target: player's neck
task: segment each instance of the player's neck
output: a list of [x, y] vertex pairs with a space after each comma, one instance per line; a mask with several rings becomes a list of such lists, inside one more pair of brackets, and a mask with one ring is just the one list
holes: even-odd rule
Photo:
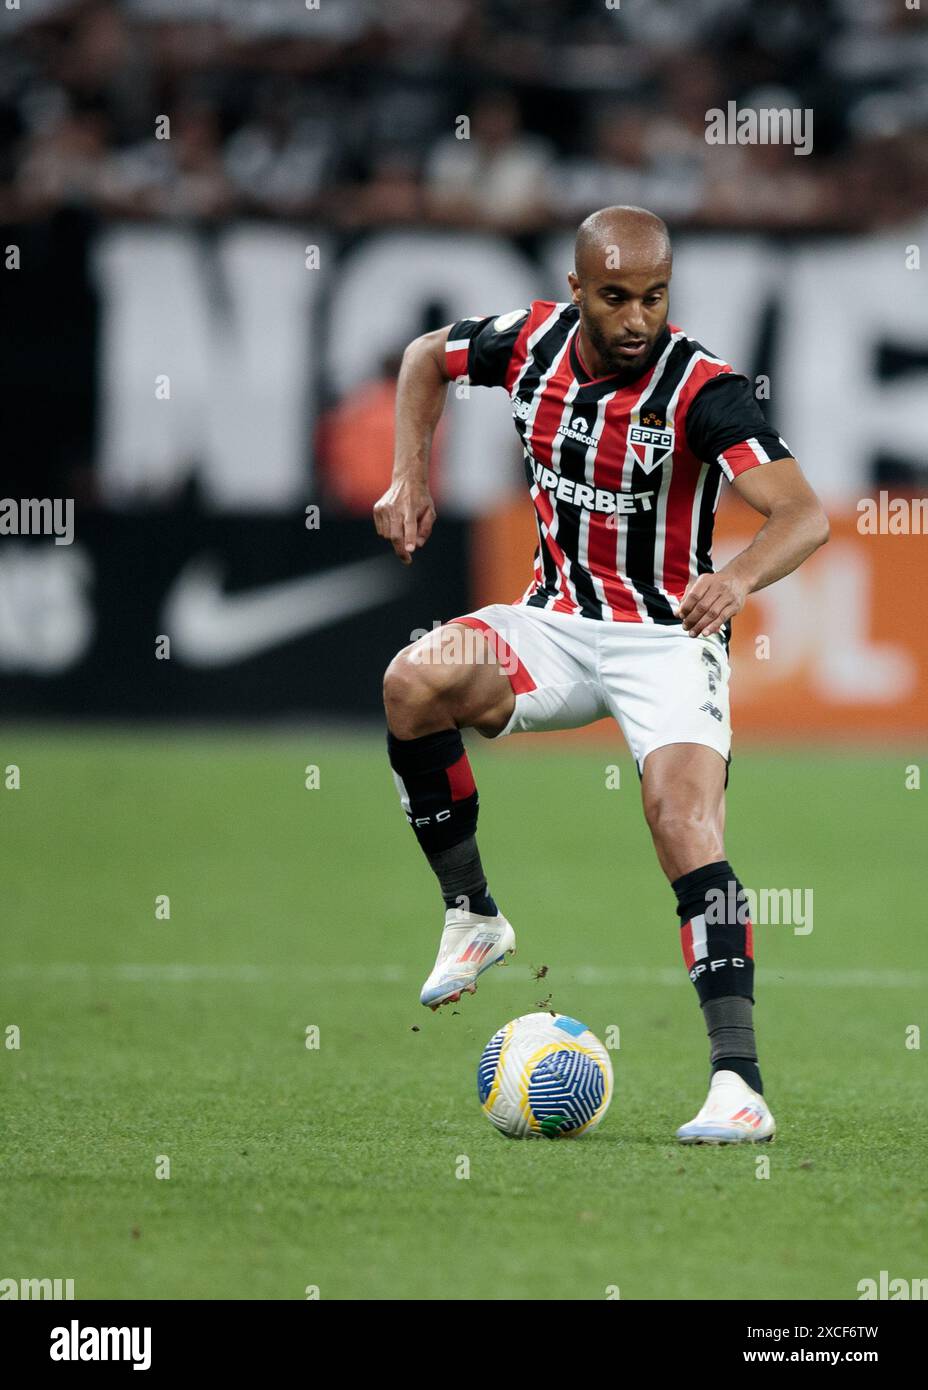
[[634, 381], [652, 366], [666, 346], [670, 336], [668, 326], [664, 327], [653, 345], [651, 352], [647, 354], [643, 361], [632, 366], [625, 366], [604, 361], [587, 336], [581, 324], [575, 342], [575, 347], [578, 363], [587, 377], [592, 381], [615, 378], [625, 382]]

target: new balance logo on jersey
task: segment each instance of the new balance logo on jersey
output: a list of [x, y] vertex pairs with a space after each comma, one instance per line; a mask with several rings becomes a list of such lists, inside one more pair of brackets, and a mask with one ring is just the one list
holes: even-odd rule
[[557, 500], [572, 503], [583, 510], [624, 515], [652, 510], [654, 492], [615, 492], [570, 479], [543, 465], [527, 454], [536, 483], [554, 495]]
[[628, 438], [629, 446], [637, 461], [645, 473], [650, 473], [667, 460], [673, 452], [675, 436], [674, 429], [660, 429], [636, 425], [630, 427]]

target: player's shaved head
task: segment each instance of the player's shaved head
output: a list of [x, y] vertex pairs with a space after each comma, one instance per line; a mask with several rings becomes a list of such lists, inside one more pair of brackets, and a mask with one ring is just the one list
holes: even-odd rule
[[599, 277], [609, 270], [642, 271], [672, 264], [672, 252], [669, 231], [663, 219], [643, 208], [632, 206], [615, 206], [595, 211], [579, 225], [575, 243], [575, 270], [580, 281]]
[[581, 355], [594, 376], [611, 375], [630, 380], [647, 368], [661, 350], [666, 338], [672, 258], [669, 232], [662, 219], [646, 209], [632, 206], [616, 206], [598, 210], [585, 219], [576, 232], [575, 269], [567, 275], [575, 304], [579, 307]]

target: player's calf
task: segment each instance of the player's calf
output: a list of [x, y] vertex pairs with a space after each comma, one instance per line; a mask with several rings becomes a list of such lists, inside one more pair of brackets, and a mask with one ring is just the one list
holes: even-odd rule
[[701, 745], [678, 744], [659, 748], [646, 758], [642, 786], [645, 812], [660, 861], [676, 895], [685, 964], [699, 998], [710, 1043], [710, 1066], [713, 1079], [720, 1073], [735, 1074], [754, 1094], [763, 1094], [753, 1022], [754, 988], [753, 930], [743, 889], [725, 856], [723, 842], [725, 761], [717, 751]]
[[[483, 928], [503, 943], [498, 952], [484, 951], [476, 962], [473, 949], [459, 969], [455, 963], [467, 950], [457, 951], [458, 939], [444, 941], [436, 966], [424, 987], [422, 1001], [433, 1007], [472, 987], [477, 974], [511, 948], [512, 931], [490, 896], [476, 841], [479, 797], [460, 729], [471, 725], [498, 732], [509, 718], [513, 698], [511, 688], [491, 659], [484, 662], [462, 659], [460, 644], [446, 626], [400, 653], [391, 663], [384, 680], [384, 699], [388, 724], [387, 743], [391, 767], [405, 814], [438, 880], [446, 909], [446, 935], [452, 911], [465, 914], [468, 927]], [[480, 966], [470, 978], [470, 965]]]

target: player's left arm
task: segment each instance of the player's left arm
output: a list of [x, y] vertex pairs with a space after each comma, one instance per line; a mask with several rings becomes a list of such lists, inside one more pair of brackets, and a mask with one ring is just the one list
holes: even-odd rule
[[829, 538], [829, 524], [825, 510], [794, 458], [788, 457], [768, 462], [739, 474], [731, 482], [741, 496], [767, 519], [750, 544], [717, 572], [700, 575], [687, 588], [679, 609], [684, 628], [691, 636], [710, 635], [742, 609], [748, 596], [790, 574]]

